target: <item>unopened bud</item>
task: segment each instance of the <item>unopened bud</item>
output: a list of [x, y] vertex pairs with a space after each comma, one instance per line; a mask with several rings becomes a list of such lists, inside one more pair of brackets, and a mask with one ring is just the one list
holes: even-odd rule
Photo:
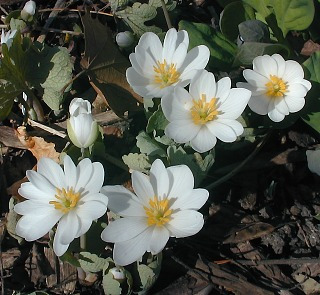
[[121, 32], [116, 35], [116, 41], [119, 47], [121, 48], [125, 48], [129, 47], [133, 44], [134, 40], [134, 38], [133, 34], [129, 31], [124, 31], [126, 32]]

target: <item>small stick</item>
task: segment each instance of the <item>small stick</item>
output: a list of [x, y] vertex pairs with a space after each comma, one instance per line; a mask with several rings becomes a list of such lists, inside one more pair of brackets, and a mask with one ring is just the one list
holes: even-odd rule
[[33, 127], [37, 127], [50, 133], [54, 135], [56, 135], [62, 138], [65, 138], [66, 136], [67, 135], [63, 133], [54, 129], [54, 128], [49, 127], [38, 122], [34, 121], [30, 119], [28, 119], [28, 123]]
[[171, 21], [168, 11], [165, 4], [164, 0], [161, 0], [162, 9], [165, 17], [165, 19], [169, 30], [170, 29], [173, 27]]

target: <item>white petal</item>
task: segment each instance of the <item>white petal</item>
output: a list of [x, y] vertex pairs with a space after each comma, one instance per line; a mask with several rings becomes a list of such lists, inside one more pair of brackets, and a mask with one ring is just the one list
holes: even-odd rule
[[170, 207], [170, 209], [191, 210], [197, 210], [201, 208], [205, 203], [207, 200], [209, 196], [209, 192], [205, 189], [204, 189], [198, 188], [200, 189], [194, 189], [185, 194], [181, 194], [181, 195]]
[[[170, 182], [170, 190], [168, 196], [171, 199], [177, 199], [182, 198], [191, 191], [193, 190], [194, 184], [194, 177], [189, 167], [185, 165], [175, 165], [177, 166], [172, 166], [167, 168], [168, 173]], [[175, 203], [177, 202], [176, 200]]]
[[225, 119], [224, 121], [218, 120], [212, 121], [207, 124], [207, 128], [209, 129], [211, 133], [219, 139], [224, 142], [233, 142], [237, 139], [237, 135], [236, 131], [231, 127], [233, 126], [229, 126], [230, 121], [235, 125], [239, 125], [235, 128], [239, 129], [239, 128], [243, 129], [240, 131], [244, 131], [242, 125], [238, 122], [234, 120], [227, 120]]
[[62, 214], [59, 210], [55, 210], [50, 214], [36, 215], [30, 214], [22, 216], [19, 220], [16, 226], [16, 233], [20, 236], [24, 238], [28, 241], [33, 241], [42, 237], [49, 232], [52, 228], [58, 221], [61, 218]]
[[115, 264], [123, 266], [130, 264], [140, 259], [146, 251], [150, 248], [149, 245], [153, 230], [153, 227], [149, 227], [143, 232], [137, 236], [132, 239], [126, 241], [115, 243], [113, 253], [113, 257]]
[[77, 238], [81, 236], [87, 232], [90, 228], [92, 224], [93, 220], [91, 219], [87, 219], [81, 218], [80, 221], [80, 228], [75, 238]]
[[276, 62], [277, 63], [277, 67], [278, 69], [276, 74], [274, 74], [278, 77], [283, 77], [285, 71], [286, 65], [286, 63], [282, 56], [278, 54], [273, 54], [272, 57]]
[[165, 246], [169, 239], [169, 231], [164, 227], [159, 227], [155, 226], [151, 237], [150, 246], [150, 250], [153, 255], [157, 254], [163, 250]]
[[84, 159], [80, 161], [77, 167], [77, 173], [78, 179], [76, 185], [74, 189], [77, 192], [83, 192], [86, 186], [92, 175], [93, 171], [93, 166], [91, 160], [87, 158], [84, 158]]
[[163, 50], [162, 55], [163, 53], [163, 59], [165, 59], [168, 64], [172, 64], [170, 63], [175, 61], [172, 60], [172, 58], [177, 47], [177, 32], [175, 28], [171, 28], [166, 33], [163, 45]]
[[264, 87], [269, 81], [269, 79], [262, 75], [254, 71], [249, 69], [245, 69], [243, 72], [244, 79], [245, 78], [248, 82], [248, 83], [256, 87]]
[[69, 246], [69, 244], [62, 244], [61, 241], [61, 235], [62, 233], [61, 228], [59, 231], [59, 227], [60, 223], [59, 223], [54, 237], [53, 248], [54, 251], [57, 256], [62, 256], [67, 250]]
[[[154, 190], [155, 195], [162, 199], [167, 197], [169, 189], [169, 178], [168, 173], [163, 163], [160, 159], [156, 159], [152, 164], [150, 171], [150, 182]], [[154, 196], [149, 196], [149, 199], [153, 197]]]
[[185, 59], [187, 54], [188, 46], [183, 43], [179, 45], [175, 51], [172, 57], [172, 59], [171, 63], [175, 64], [177, 69], [180, 68], [183, 63]]
[[104, 186], [100, 191], [108, 196], [109, 200], [108, 206], [111, 211], [121, 216], [146, 216], [146, 214], [142, 204], [136, 196], [122, 186], [118, 185], [114, 186]]
[[242, 82], [237, 82], [236, 84], [237, 88], [244, 88], [250, 90], [252, 92], [252, 96], [258, 96], [262, 94], [266, 93], [266, 89], [264, 85], [263, 87], [265, 88], [259, 88], [248, 83]]
[[59, 243], [66, 245], [71, 243], [74, 240], [78, 233], [81, 225], [80, 220], [75, 211], [76, 210], [71, 210], [60, 219], [57, 229], [56, 235], [58, 234], [59, 239]]
[[202, 153], [208, 151], [214, 147], [217, 141], [215, 136], [210, 132], [206, 126], [207, 125], [203, 125], [197, 134], [190, 142], [192, 148], [196, 151], [200, 153]]
[[138, 73], [133, 67], [129, 67], [126, 72], [126, 76], [128, 83], [132, 86], [145, 86], [149, 84], [150, 83], [150, 79], [145, 77], [146, 76], [141, 75], [139, 71]]
[[278, 69], [277, 63], [276, 63], [275, 59], [270, 56], [266, 55], [262, 55], [264, 56], [259, 56], [253, 59], [253, 70], [258, 73], [259, 73], [268, 78], [270, 78], [270, 75], [277, 75]]
[[290, 96], [299, 97], [305, 97], [306, 94], [308, 90], [304, 85], [296, 83], [292, 84], [289, 84], [288, 86], [288, 90], [286, 94], [286, 95]]
[[261, 115], [266, 115], [268, 112], [269, 104], [271, 103], [271, 99], [265, 95], [260, 95], [258, 96], [251, 96], [251, 97], [248, 103], [249, 108], [254, 112]]
[[[234, 88], [230, 90], [229, 95], [225, 100], [218, 108], [219, 114], [219, 118], [232, 119], [237, 119], [243, 112], [248, 103], [249, 100], [251, 96], [251, 92], [249, 90], [240, 88]], [[220, 99], [219, 102], [220, 104]]]
[[290, 96], [285, 96], [284, 98], [288, 106], [290, 112], [297, 112], [301, 110], [305, 104], [305, 99], [303, 98], [294, 97]]
[[199, 125], [195, 125], [192, 121], [188, 120], [178, 120], [180, 121], [176, 121], [169, 123], [165, 129], [165, 134], [170, 138], [174, 139], [175, 142], [180, 143], [186, 143], [194, 139], [200, 131], [201, 130], [201, 126]]
[[52, 159], [43, 157], [39, 161], [37, 165], [37, 172], [44, 176], [47, 179], [57, 188], [61, 188], [66, 186], [64, 174], [62, 168], [54, 161]]
[[288, 115], [289, 113], [289, 109], [287, 104], [284, 98], [278, 98], [280, 99], [275, 99], [274, 105], [278, 112], [282, 113], [284, 115]]
[[285, 72], [282, 78], [283, 80], [287, 82], [291, 82], [294, 80], [299, 79], [297, 80], [303, 79], [304, 75], [303, 69], [302, 69], [301, 65], [297, 62], [292, 60], [288, 60], [287, 62], [286, 60], [286, 67]]
[[35, 200], [38, 202], [48, 203], [48, 202], [54, 198], [55, 190], [52, 195], [51, 193], [50, 195], [50, 191], [41, 191], [30, 182], [24, 182], [26, 183], [22, 183], [20, 188], [18, 189], [18, 193], [26, 199]]
[[103, 231], [101, 235], [102, 240], [109, 242], [115, 243], [129, 240], [135, 237], [141, 233], [145, 231], [148, 226], [147, 223], [147, 218], [133, 217], [129, 218], [121, 218], [114, 221], [109, 224]]
[[92, 122], [93, 122], [93, 118], [91, 114], [80, 113], [77, 117], [71, 116], [70, 119], [70, 123], [73, 129], [75, 135], [77, 139], [81, 146], [81, 147], [85, 147], [88, 137], [90, 137]]
[[81, 198], [81, 202], [86, 202], [95, 201], [100, 202], [106, 206], [108, 205], [108, 196], [102, 193], [96, 193], [92, 194], [88, 194], [82, 197]]
[[132, 186], [134, 190], [134, 191], [142, 203], [146, 206], [148, 206], [150, 198], [153, 198], [156, 192], [152, 186], [150, 182], [150, 180], [148, 176], [138, 171], [133, 171], [132, 174]]
[[306, 152], [308, 167], [309, 168], [311, 172], [318, 174], [320, 177], [320, 150], [310, 151], [312, 150], [307, 150]]
[[224, 77], [217, 82], [216, 88], [216, 93], [215, 97], [218, 98], [219, 103], [222, 104], [226, 100], [229, 95], [231, 87], [231, 79], [228, 77]]
[[88, 201], [78, 206], [75, 211], [76, 211], [76, 213], [80, 219], [89, 219], [94, 220], [99, 218], [105, 214], [107, 210], [107, 208], [105, 204], [99, 201]]
[[189, 89], [191, 96], [196, 100], [202, 99], [201, 98], [201, 94], [206, 94], [207, 98], [208, 99], [212, 99], [210, 98], [216, 97], [216, 85], [215, 78], [213, 74], [205, 70], [203, 70], [191, 81]]
[[192, 79], [196, 73], [195, 70], [201, 70], [205, 68], [209, 60], [210, 54], [209, 48], [203, 45], [201, 45], [194, 48], [187, 53], [185, 60], [181, 66], [178, 70], [181, 74], [180, 79], [183, 80]]
[[26, 171], [26, 175], [29, 180], [38, 190], [42, 191], [46, 194], [53, 196], [55, 195], [56, 191], [56, 189], [48, 179], [41, 175], [41, 174], [31, 170]]
[[19, 214], [22, 215], [27, 215], [31, 214], [36, 216], [37, 215], [45, 215], [53, 213], [56, 209], [48, 202], [40, 202], [37, 200], [28, 200], [21, 202], [17, 203], [14, 207], [14, 211]]
[[191, 236], [199, 232], [203, 226], [204, 222], [202, 214], [196, 211], [192, 210], [184, 210], [178, 212], [171, 215], [172, 219], [166, 226], [169, 231], [170, 231], [172, 237], [173, 236], [179, 238], [184, 237]]
[[161, 61], [163, 57], [162, 56], [162, 48], [163, 50], [162, 44], [160, 41], [159, 37], [155, 34], [151, 32], [146, 32], [148, 33], [143, 34], [140, 39], [138, 45], [142, 47], [145, 51], [155, 58], [155, 60], [159, 60]]
[[75, 188], [78, 176], [76, 166], [68, 155], [67, 154], [64, 158], [64, 170], [66, 183], [69, 189], [70, 188]]
[[90, 178], [87, 184], [86, 184], [84, 192], [90, 192], [90, 194], [97, 193], [99, 192], [103, 184], [104, 180], [104, 169], [101, 163], [99, 162], [93, 162], [92, 165], [93, 170]]
[[268, 115], [271, 120], [275, 122], [279, 122], [283, 120], [285, 116], [285, 115], [281, 113], [276, 109], [274, 105], [274, 101], [271, 101], [269, 105], [268, 111]]

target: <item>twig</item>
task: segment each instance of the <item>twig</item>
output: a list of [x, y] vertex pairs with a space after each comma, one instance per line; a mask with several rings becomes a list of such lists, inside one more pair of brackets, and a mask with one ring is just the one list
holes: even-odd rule
[[259, 152], [264, 145], [268, 139], [270, 135], [270, 133], [268, 133], [257, 145], [252, 153], [242, 162], [237, 167], [227, 174], [216, 181], [208, 185], [208, 186], [205, 188], [209, 190], [219, 185], [233, 177], [236, 174]]
[[161, 0], [162, 9], [165, 17], [165, 19], [169, 30], [170, 29], [173, 27], [171, 21], [168, 11], [165, 4], [164, 0]]
[[[43, 33], [38, 37], [37, 41], [40, 41], [38, 42], [43, 43], [46, 37], [47, 33], [45, 30], [49, 28], [53, 21], [56, 16], [58, 15], [59, 11], [52, 10], [43, 28]], [[62, 8], [64, 5], [65, 7], [65, 1], [67, 0], [57, 0], [57, 1], [54, 8]]]
[[66, 136], [67, 135], [63, 133], [54, 129], [54, 128], [49, 127], [38, 122], [34, 121], [30, 119], [28, 119], [28, 123], [33, 127], [37, 127], [50, 133], [54, 135], [56, 135], [62, 138], [65, 138]]
[[[82, 12], [84, 13], [86, 12], [85, 10], [75, 9], [70, 9], [56, 8], [48, 9], [50, 8], [46, 9], [42, 9], [38, 11], [40, 13], [56, 11], [61, 12], [61, 11], [80, 12], [78, 13]], [[115, 16], [113, 14], [99, 11], [91, 11], [89, 12], [93, 14], [97, 14], [113, 17]]]
[[320, 264], [320, 258], [294, 258], [292, 259], [275, 259], [257, 260], [255, 261], [251, 260], [230, 260], [230, 263], [237, 263], [243, 265], [253, 266], [262, 265], [290, 265], [309, 264]]
[[78, 36], [83, 35], [83, 33], [81, 32], [79, 32], [64, 30], [52, 28], [45, 28], [37, 27], [33, 30], [42, 31], [51, 32], [55, 33], [68, 34]]

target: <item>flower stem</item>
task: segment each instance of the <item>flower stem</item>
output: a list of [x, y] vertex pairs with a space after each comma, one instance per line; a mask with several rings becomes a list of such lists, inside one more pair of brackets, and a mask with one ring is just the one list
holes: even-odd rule
[[86, 234], [82, 234], [84, 235], [80, 236], [80, 249], [83, 251], [87, 250], [86, 249]]
[[161, 0], [161, 3], [163, 11], [165, 18], [168, 28], [169, 29], [171, 29], [173, 27], [171, 21], [167, 8], [165, 4], [164, 0]]
[[212, 189], [219, 185], [228, 180], [236, 174], [253, 158], [261, 149], [267, 141], [269, 139], [271, 132], [268, 132], [264, 137], [257, 145], [254, 150], [247, 158], [231, 171], [227, 174], [216, 181], [208, 185], [206, 188], [208, 190]]

